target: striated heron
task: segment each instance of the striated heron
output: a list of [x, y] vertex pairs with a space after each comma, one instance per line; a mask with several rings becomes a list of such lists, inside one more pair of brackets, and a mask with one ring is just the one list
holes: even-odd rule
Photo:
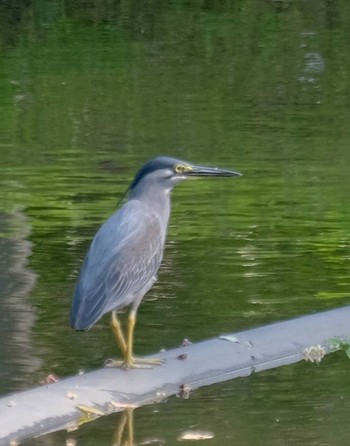
[[[145, 366], [160, 363], [155, 359], [133, 358], [133, 336], [137, 310], [143, 297], [150, 289], [156, 280], [156, 275], [162, 259], [170, 211], [170, 193], [173, 187], [185, 179], [197, 177], [235, 177], [241, 174], [228, 170], [195, 165], [184, 161], [168, 157], [157, 157], [144, 165], [136, 175], [128, 189], [128, 201], [100, 227], [93, 240], [81, 268], [74, 295], [71, 313], [71, 326], [77, 330], [88, 330], [105, 314], [111, 312], [111, 327], [124, 358], [122, 363], [115, 361], [112, 365], [122, 365], [126, 368]], [[128, 318], [127, 337], [124, 336], [117, 314], [122, 308], [131, 306]]]

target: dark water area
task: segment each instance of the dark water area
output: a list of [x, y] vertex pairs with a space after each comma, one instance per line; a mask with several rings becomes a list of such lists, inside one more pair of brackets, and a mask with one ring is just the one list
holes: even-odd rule
[[[185, 2], [89, 1], [28, 1], [3, 3], [0, 7], [0, 233], [1, 333], [0, 390], [3, 394], [37, 385], [48, 373], [62, 377], [98, 367], [118, 353], [105, 316], [90, 332], [76, 333], [67, 324], [72, 294], [81, 261], [97, 228], [113, 212], [137, 169], [147, 160], [162, 153], [194, 162], [242, 171], [243, 178], [182, 183], [173, 192], [173, 204], [165, 254], [157, 282], [141, 306], [135, 334], [135, 350], [140, 355], [179, 345], [185, 337], [194, 341], [350, 303], [350, 207], [350, 126], [350, 4], [346, 1], [277, 1], [253, 0]], [[226, 445], [344, 445], [349, 437], [350, 387], [349, 363], [345, 355], [333, 354], [317, 366], [302, 363], [195, 391], [188, 399], [171, 398], [164, 403], [135, 410], [135, 439], [138, 444], [177, 444], [180, 434], [189, 429], [206, 429], [215, 435], [205, 444]], [[65, 444], [66, 438], [74, 438], [78, 445], [111, 445], [121, 414], [116, 414], [86, 425], [74, 433], [59, 432], [24, 444]]]

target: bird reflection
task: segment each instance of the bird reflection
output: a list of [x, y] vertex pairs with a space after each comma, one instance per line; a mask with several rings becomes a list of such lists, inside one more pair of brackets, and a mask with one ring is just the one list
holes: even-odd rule
[[122, 412], [120, 421], [114, 433], [113, 438], [112, 446], [134, 446], [134, 418], [133, 414], [134, 408], [128, 408]]

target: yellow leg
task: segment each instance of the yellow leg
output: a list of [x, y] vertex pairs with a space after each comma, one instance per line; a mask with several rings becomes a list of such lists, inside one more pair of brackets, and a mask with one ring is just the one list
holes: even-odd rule
[[127, 369], [132, 368], [151, 368], [155, 365], [163, 364], [162, 360], [155, 358], [134, 358], [133, 352], [134, 329], [136, 322], [136, 311], [131, 310], [128, 320], [127, 339], [125, 340], [120, 323], [115, 312], [112, 312], [111, 323], [111, 327], [117, 342], [120, 348], [124, 358], [124, 361], [109, 359], [105, 362], [105, 367], [123, 367]]
[[122, 331], [120, 322], [115, 311], [113, 311], [111, 317], [111, 328], [115, 337], [117, 343], [124, 357], [125, 357], [127, 349], [125, 340]]
[[134, 429], [133, 414], [133, 410], [132, 408], [128, 408], [127, 410], [128, 416], [128, 437], [129, 443], [128, 441], [128, 446], [134, 446]]
[[122, 444], [123, 437], [126, 424], [127, 424], [127, 411], [123, 411], [123, 412], [121, 415], [121, 419], [114, 434], [113, 442], [112, 446], [121, 446]]
[[[120, 422], [114, 435], [113, 442], [113, 446], [134, 446], [134, 436], [133, 413], [134, 408], [127, 408], [122, 414]], [[125, 432], [126, 425], [128, 430]], [[126, 440], [123, 443], [123, 439]]]
[[133, 347], [134, 329], [136, 322], [136, 312], [135, 312], [131, 310], [129, 315], [128, 322], [128, 328], [127, 343], [125, 359], [125, 366], [128, 368], [133, 367], [134, 362], [133, 353]]

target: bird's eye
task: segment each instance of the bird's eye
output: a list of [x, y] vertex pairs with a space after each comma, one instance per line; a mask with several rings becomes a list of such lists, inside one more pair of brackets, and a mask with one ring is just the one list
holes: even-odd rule
[[180, 174], [185, 172], [187, 170], [186, 166], [179, 164], [177, 164], [174, 169], [176, 173]]

